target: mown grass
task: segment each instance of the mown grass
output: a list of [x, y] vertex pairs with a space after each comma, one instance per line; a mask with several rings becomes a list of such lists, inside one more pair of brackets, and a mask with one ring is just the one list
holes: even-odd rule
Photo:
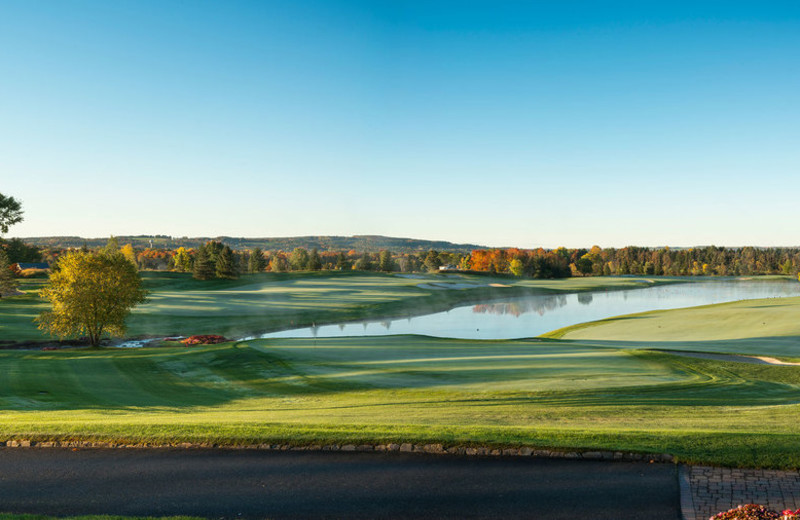
[[[352, 320], [410, 316], [445, 310], [459, 305], [517, 295], [629, 288], [665, 283], [675, 283], [676, 279], [618, 278], [578, 278], [562, 280], [527, 280], [468, 275], [416, 275], [408, 277], [386, 273], [344, 272], [269, 273], [246, 275], [236, 280], [195, 281], [189, 273], [142, 272], [145, 286], [150, 292], [149, 303], [136, 308], [128, 320], [130, 337], [163, 335], [220, 334], [234, 338], [283, 329]], [[49, 340], [48, 336], [36, 328], [34, 318], [48, 306], [37, 295], [45, 279], [24, 280], [20, 287], [26, 295], [0, 299], [0, 342], [24, 342]], [[492, 282], [509, 287], [492, 287]], [[426, 286], [435, 281], [437, 288]]]
[[279, 340], [260, 340], [197, 348], [0, 352], [0, 413], [0, 437], [40, 440], [90, 439], [128, 443], [204, 442], [224, 445], [419, 442], [504, 446], [526, 445], [562, 449], [603, 449], [674, 453], [681, 461], [751, 466], [800, 467], [800, 433], [796, 427], [800, 398], [800, 367], [756, 365], [682, 357], [659, 352], [551, 341], [481, 341], [447, 340], [413, 336]]

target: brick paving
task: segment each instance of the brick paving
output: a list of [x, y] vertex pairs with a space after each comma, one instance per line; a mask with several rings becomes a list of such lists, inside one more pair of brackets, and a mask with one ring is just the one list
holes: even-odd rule
[[681, 506], [685, 520], [708, 520], [710, 516], [722, 511], [726, 511], [743, 504], [753, 503], [760, 504], [779, 511], [790, 508], [795, 509], [800, 508], [800, 472], [793, 471], [725, 468], [702, 466], [682, 466], [680, 474], [681, 482]]

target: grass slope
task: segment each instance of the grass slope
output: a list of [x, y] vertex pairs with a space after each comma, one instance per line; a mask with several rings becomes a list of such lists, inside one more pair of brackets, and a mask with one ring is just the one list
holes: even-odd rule
[[[458, 305], [516, 295], [641, 287], [658, 283], [674, 283], [674, 279], [665, 278], [655, 281], [642, 278], [578, 278], [562, 280], [527, 280], [469, 275], [417, 275], [408, 277], [381, 273], [349, 272], [266, 273], [244, 276], [237, 280], [196, 281], [187, 273], [143, 272], [145, 286], [150, 292], [149, 303], [136, 308], [128, 321], [130, 336], [212, 334], [220, 334], [235, 338], [274, 330], [351, 320], [416, 315], [448, 309]], [[49, 338], [35, 327], [33, 319], [48, 306], [37, 296], [44, 280], [29, 280], [21, 284], [25, 295], [0, 299], [0, 342], [44, 341]], [[491, 287], [492, 282], [510, 287]]]
[[646, 346], [651, 348], [749, 354], [765, 354], [800, 359], [800, 297], [789, 298], [748, 300], [690, 308], [646, 312], [575, 325], [546, 334], [548, 338], [574, 341], [599, 346], [604, 345], [619, 348], [639, 348]]
[[766, 366], [688, 358], [650, 351], [552, 341], [481, 341], [447, 340], [413, 336], [280, 340], [260, 340], [197, 348], [82, 351], [0, 351], [0, 407], [0, 437], [46, 440], [91, 439], [127, 442], [208, 442], [232, 445], [268, 442], [295, 443], [428, 442], [670, 452], [683, 461], [755, 466], [800, 467], [800, 434], [795, 426], [800, 403], [800, 367]]

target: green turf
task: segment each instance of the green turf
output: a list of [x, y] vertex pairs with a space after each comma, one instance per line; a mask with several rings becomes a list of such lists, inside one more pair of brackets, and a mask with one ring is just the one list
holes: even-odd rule
[[[401, 317], [445, 310], [460, 305], [497, 298], [527, 294], [629, 288], [676, 282], [675, 278], [575, 278], [563, 280], [528, 280], [469, 275], [415, 275], [411, 277], [379, 273], [345, 272], [267, 273], [244, 276], [237, 280], [197, 281], [189, 273], [143, 272], [145, 286], [150, 292], [149, 303], [136, 308], [128, 320], [129, 336], [220, 334], [234, 338], [282, 329], [368, 318]], [[38, 291], [46, 280], [24, 280], [20, 287], [26, 295], [0, 299], [0, 342], [44, 341], [49, 338], [35, 327], [33, 319], [48, 306], [38, 296]], [[491, 287], [493, 283], [511, 287]]]
[[[202, 442], [229, 445], [288, 443], [295, 444], [408, 442], [670, 452], [682, 461], [747, 466], [800, 467], [800, 430], [796, 426], [800, 403], [800, 367], [759, 365], [685, 357], [654, 350], [665, 349], [760, 354], [791, 358], [800, 357], [799, 298], [750, 301], [621, 317], [558, 331], [543, 340], [486, 341], [448, 340], [417, 336], [258, 340], [194, 348], [176, 347], [123, 350], [0, 351], [0, 438], [43, 440], [93, 440], [132, 443]], [[154, 299], [134, 317], [134, 329], [175, 333], [170, 327], [197, 328], [231, 322], [232, 331], [269, 318], [276, 328], [293, 316], [335, 317], [406, 309], [442, 305], [487, 294], [487, 287], [423, 289], [418, 284], [473, 282], [474, 278], [404, 277], [364, 273], [257, 276], [205, 285], [180, 274], [146, 274]], [[635, 279], [594, 279], [542, 282], [525, 280], [510, 292], [574, 290], [638, 283]], [[21, 317], [39, 305], [30, 295], [0, 301], [1, 330], [9, 337], [24, 329]]]
[[46, 440], [91, 439], [124, 442], [206, 442], [232, 445], [285, 442], [298, 444], [401, 441], [667, 452], [685, 461], [757, 466], [798, 467], [800, 434], [795, 426], [800, 400], [800, 367], [777, 367], [696, 359], [649, 351], [592, 346], [554, 341], [481, 341], [447, 340], [413, 336], [280, 340], [260, 340], [206, 347], [125, 350], [0, 352], [0, 369], [6, 376], [0, 382], [0, 437]]
[[711, 352], [765, 354], [790, 358], [800, 358], [800, 297], [741, 301], [690, 308], [647, 312], [580, 324], [548, 333], [545, 337], [620, 348], [628, 346], [634, 348], [648, 347], [661, 349], [692, 350]]

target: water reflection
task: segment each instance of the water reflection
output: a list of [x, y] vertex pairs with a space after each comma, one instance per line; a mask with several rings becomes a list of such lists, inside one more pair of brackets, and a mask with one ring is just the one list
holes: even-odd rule
[[506, 339], [531, 337], [574, 324], [644, 311], [695, 306], [745, 299], [800, 296], [800, 283], [776, 281], [711, 281], [707, 282], [677, 284], [622, 291], [605, 291], [525, 297], [455, 308], [445, 312], [399, 319], [343, 323], [283, 331], [264, 335], [261, 337], [322, 337], [400, 334], [421, 334], [440, 337], [471, 339]]
[[[473, 313], [501, 315], [511, 315], [518, 317], [524, 314], [534, 312], [541, 316], [547, 312], [567, 305], [567, 294], [555, 295], [528, 298], [523, 300], [516, 300], [509, 302], [499, 302], [480, 304], [473, 306]], [[591, 295], [589, 295], [589, 301], [591, 301]]]

